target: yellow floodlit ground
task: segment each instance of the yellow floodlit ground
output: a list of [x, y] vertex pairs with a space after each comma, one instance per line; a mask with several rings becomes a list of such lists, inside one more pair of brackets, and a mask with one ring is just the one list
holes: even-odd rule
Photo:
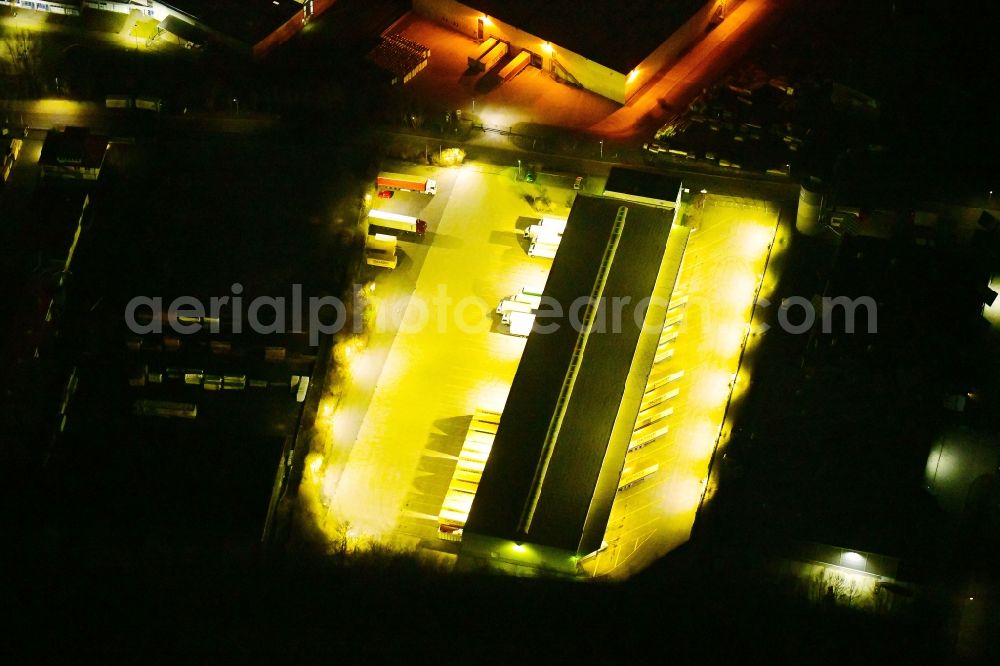
[[719, 327], [716, 331], [714, 337], [715, 348], [719, 356], [723, 358], [734, 354], [738, 355], [747, 333], [748, 323], [741, 319], [727, 322]]
[[498, 380], [485, 379], [472, 391], [473, 401], [479, 408], [490, 411], [501, 412], [506, 402], [511, 387], [510, 383]]
[[752, 262], [758, 259], [762, 254], [766, 253], [774, 237], [774, 230], [771, 228], [751, 224], [743, 227], [741, 231], [740, 248], [743, 257]]
[[25, 113], [40, 114], [81, 114], [90, 110], [90, 105], [84, 103], [61, 99], [44, 99], [33, 102], [25, 103]]
[[703, 486], [704, 477], [694, 471], [684, 474], [679, 474], [673, 484], [661, 484], [656, 490], [654, 496], [661, 516], [665, 518], [677, 517], [683, 519], [696, 512], [700, 503]]
[[697, 460], [704, 458], [706, 454], [710, 455], [718, 437], [720, 426], [719, 421], [713, 421], [705, 417], [699, 419], [691, 418], [689, 423], [676, 431], [678, 444], [682, 446], [686, 459]]
[[[984, 308], [983, 315], [990, 323], [994, 328], [1000, 328], [1000, 298], [997, 298], [992, 305]], [[996, 292], [1000, 292], [1000, 276], [996, 276], [991, 279], [989, 287]]]
[[153, 39], [158, 33], [158, 21], [154, 19], [137, 20], [134, 25], [129, 31], [129, 36], [143, 40]]
[[750, 385], [750, 372], [740, 371], [741, 359], [747, 358], [743, 346], [750, 330], [754, 301], [762, 282], [777, 226], [777, 210], [763, 203], [709, 194], [703, 209], [692, 208], [684, 222], [698, 229], [690, 238], [677, 290], [689, 298], [673, 346], [674, 353], [659, 372], [680, 374], [675, 384], [680, 393], [670, 401], [674, 411], [663, 421], [670, 429], [657, 440], [628, 454], [625, 467], [642, 470], [658, 464], [657, 471], [641, 483], [618, 493], [605, 537], [606, 547], [594, 557], [585, 558], [582, 567], [591, 575], [623, 579], [687, 540], [707, 487], [709, 464], [717, 445], [724, 444], [725, 419], [730, 399], [738, 401]]
[[694, 406], [710, 409], [726, 402], [731, 389], [733, 376], [720, 368], [706, 368], [697, 382], [692, 383], [688, 392], [687, 399]]
[[[494, 311], [499, 301], [525, 286], [544, 283], [552, 261], [529, 258], [523, 246], [523, 230], [516, 227], [519, 218], [542, 217], [528, 205], [525, 194], [537, 195], [537, 186], [515, 181], [516, 169], [484, 169], [468, 162], [462, 168], [438, 172], [439, 193], [427, 206], [428, 221], [441, 220], [420, 248], [400, 243], [407, 258], [425, 253], [421, 266], [405, 261], [391, 274], [383, 274], [379, 282], [376, 324], [368, 348], [347, 357], [347, 385], [334, 418], [333, 439], [349, 451], [327, 466], [332, 471], [324, 478], [322, 503], [330, 509], [321, 522], [342, 526], [348, 524], [357, 538], [408, 550], [420, 543], [436, 543], [437, 521], [474, 409], [502, 410], [526, 340], [505, 334]], [[552, 200], [567, 201], [562, 192]]]
[[[761, 281], [761, 274], [753, 272], [740, 262], [734, 262], [728, 279], [723, 285], [723, 292], [717, 302], [718, 306], [731, 308], [735, 310], [747, 309], [753, 302], [753, 297]], [[766, 256], [766, 246], [763, 251]]]

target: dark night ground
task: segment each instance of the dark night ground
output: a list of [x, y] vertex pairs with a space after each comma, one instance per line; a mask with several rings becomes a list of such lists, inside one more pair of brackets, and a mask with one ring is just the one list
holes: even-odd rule
[[[829, 348], [811, 352], [805, 371], [798, 366], [805, 340], [775, 337], [764, 347], [742, 433], [755, 432], [752, 442], [734, 441], [719, 495], [699, 526], [694, 541], [633, 582], [617, 587], [428, 575], [407, 562], [368, 561], [350, 566], [285, 552], [265, 561], [221, 549], [193, 558], [147, 556], [112, 560], [101, 551], [67, 551], [43, 532], [10, 547], [5, 585], [15, 616], [7, 628], [7, 649], [71, 653], [78, 650], [237, 653], [309, 656], [320, 652], [350, 663], [378, 657], [481, 661], [583, 660], [704, 661], [731, 658], [776, 661], [937, 661], [950, 629], [933, 593], [926, 612], [881, 619], [807, 604], [765, 572], [762, 557], [787, 536], [839, 542], [911, 556], [912, 573], [936, 586], [962, 576], [937, 573], [957, 565], [980, 571], [995, 561], [996, 542], [972, 529], [953, 537], [919, 487], [929, 441], [942, 422], [938, 391], [955, 390], [971, 377], [989, 396], [996, 342], [969, 343], [960, 329], [943, 333], [925, 308], [949, 302], [950, 292], [935, 279], [954, 265], [941, 258], [935, 268], [917, 272], [903, 291], [927, 294], [925, 303], [897, 316], [897, 335], [873, 355], [856, 350], [834, 356]], [[890, 93], [908, 113], [900, 143], [925, 156], [927, 144], [946, 161], [974, 169], [985, 148], [976, 144], [976, 128], [992, 127], [979, 94], [985, 77], [971, 65], [948, 71], [949, 60], [966, 63], [990, 57], [983, 49], [988, 12], [969, 10], [965, 19], [945, 25], [935, 19], [909, 35], [910, 43], [934, 34], [919, 58], [885, 56], [887, 71], [894, 66], [916, 77]], [[812, 272], [832, 259], [824, 247], [802, 241], [801, 267], [783, 289], [806, 295], [823, 284]], [[935, 70], [934, 86], [968, 89], [968, 104], [953, 96], [930, 102], [922, 91], [917, 63], [946, 63]], [[942, 3], [899, 3], [909, 21]], [[205, 162], [176, 177], [196, 196], [197, 171], [211, 168]], [[997, 431], [990, 408], [972, 416], [983, 429]], [[847, 291], [868, 289], [842, 273], [838, 285]], [[30, 518], [35, 507], [13, 502], [18, 518]], [[957, 542], [970, 557], [956, 557], [951, 546]], [[878, 61], [879, 46], [871, 46], [868, 63]], [[246, 147], [225, 150], [234, 160]], [[941, 293], [920, 292], [937, 284]]]

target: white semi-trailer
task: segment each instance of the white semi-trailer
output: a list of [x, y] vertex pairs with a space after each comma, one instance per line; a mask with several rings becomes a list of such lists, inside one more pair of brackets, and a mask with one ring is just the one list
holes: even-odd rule
[[540, 241], [550, 243], [557, 243], [561, 241], [561, 233], [551, 228], [544, 227], [539, 224], [528, 226], [525, 232], [524, 237], [534, 242]]
[[505, 316], [511, 312], [531, 313], [537, 306], [532, 304], [518, 301], [511, 298], [501, 300], [496, 310], [496, 313]]
[[369, 212], [368, 216], [370, 225], [399, 230], [420, 235], [424, 235], [426, 231], [426, 222], [415, 217], [378, 210], [376, 209]]
[[528, 256], [550, 259], [554, 258], [558, 249], [558, 243], [534, 242], [530, 246], [528, 252]]
[[523, 337], [527, 337], [531, 332], [535, 319], [535, 315], [521, 312], [509, 312], [504, 318], [503, 322], [509, 326], [509, 330], [512, 335]]
[[545, 242], [550, 244], [554, 243], [558, 244], [565, 229], [567, 221], [565, 218], [544, 217], [538, 223], [531, 225], [525, 229], [524, 237], [537, 243], [541, 238]]
[[561, 235], [565, 230], [567, 222], [567, 218], [543, 217], [539, 225], [544, 228], [549, 229]]
[[511, 296], [510, 298], [515, 301], [523, 304], [527, 304], [534, 308], [540, 308], [542, 296], [540, 295], [530, 294], [518, 291], [519, 292]]

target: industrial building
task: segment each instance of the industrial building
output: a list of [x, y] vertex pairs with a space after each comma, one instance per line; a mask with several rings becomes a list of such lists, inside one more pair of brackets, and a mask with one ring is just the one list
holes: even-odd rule
[[619, 167], [612, 167], [605, 185], [603, 195], [609, 197], [656, 207], [675, 208], [680, 200], [682, 192], [682, 182], [678, 179], [666, 177], [659, 173]]
[[211, 40], [221, 43], [236, 51], [259, 57], [294, 36], [307, 22], [333, 5], [336, 0], [215, 0], [208, 2], [197, 0], [171, 0], [167, 2], [151, 2], [155, 10], [154, 16], [162, 21], [169, 16], [203, 30]]
[[583, 4], [566, 0], [535, 2], [500, 0], [471, 0], [467, 3], [450, 0], [413, 0], [414, 12], [481, 41], [492, 37], [510, 45], [510, 56], [515, 57], [525, 50], [531, 54], [532, 64], [568, 83], [578, 86], [624, 104], [658, 72], [670, 65], [705, 32], [711, 22], [724, 8], [725, 0], [639, 0], [623, 3], [612, 0], [598, 0]]
[[83, 9], [125, 13], [137, 12], [160, 21], [159, 29], [194, 45], [214, 40], [233, 50], [255, 57], [263, 56], [271, 49], [292, 37], [311, 19], [320, 14], [334, 4], [335, 0], [173, 0], [166, 2], [155, 0], [106, 1], [100, 0], [0, 0], [1, 5], [65, 15], [79, 15]]
[[[666, 318], [667, 304], [675, 286], [689, 230], [674, 224], [678, 199], [670, 205], [648, 205], [605, 197], [579, 196], [575, 201], [543, 293], [544, 297], [502, 413], [488, 429], [475, 423], [469, 430], [496, 431], [476, 479], [473, 499], [461, 532], [461, 556], [514, 570], [527, 569], [576, 574], [579, 559], [600, 549], [611, 510], [621, 483], [625, 456], [646, 424], [638, 422]], [[655, 190], [681, 192], [680, 180], [659, 175]], [[467, 441], [467, 448], [483, 449], [481, 438]], [[641, 182], [649, 177], [642, 172], [631, 172]], [[465, 473], [460, 464], [456, 478]], [[459, 532], [452, 528], [444, 538]]]
[[39, 160], [42, 178], [53, 178], [90, 181], [96, 181], [99, 177], [109, 145], [108, 137], [91, 133], [88, 128], [76, 127], [67, 127], [62, 130], [54, 129], [49, 131], [43, 145]]

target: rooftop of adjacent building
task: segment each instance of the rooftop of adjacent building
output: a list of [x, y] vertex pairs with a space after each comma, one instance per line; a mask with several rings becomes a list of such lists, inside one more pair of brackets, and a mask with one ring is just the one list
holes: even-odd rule
[[572, 0], [550, 0], [546, 2], [531, 0], [469, 0], [466, 4], [504, 22], [561, 46], [621, 73], [628, 73], [638, 65], [703, 7], [707, 0], [632, 0], [625, 2], [614, 0], [591, 0], [585, 3]]

